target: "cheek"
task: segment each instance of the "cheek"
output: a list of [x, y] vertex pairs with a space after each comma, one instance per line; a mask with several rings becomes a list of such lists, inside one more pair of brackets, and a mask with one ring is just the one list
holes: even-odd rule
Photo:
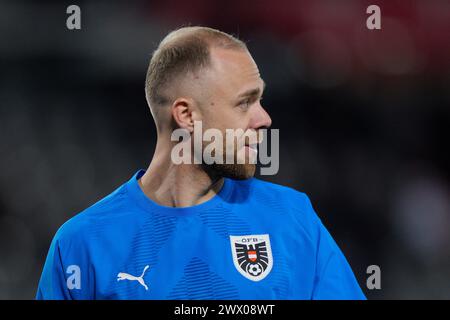
[[215, 108], [211, 108], [211, 110], [206, 113], [202, 120], [203, 120], [203, 126], [206, 128], [214, 128], [223, 131], [227, 128], [232, 128], [233, 122], [232, 112], [228, 111], [223, 108], [213, 107]]
[[213, 128], [218, 129], [224, 132], [227, 129], [241, 129], [245, 130], [249, 127], [249, 123], [248, 114], [238, 107], [234, 107], [228, 104], [210, 103], [207, 108], [203, 113], [202, 119], [204, 128]]

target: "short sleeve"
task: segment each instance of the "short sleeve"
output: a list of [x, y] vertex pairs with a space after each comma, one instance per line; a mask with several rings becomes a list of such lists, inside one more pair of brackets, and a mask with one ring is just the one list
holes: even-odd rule
[[342, 252], [328, 231], [319, 219], [319, 229], [317, 253], [317, 260], [315, 281], [312, 298], [318, 300], [364, 300], [366, 299], [356, 279], [350, 266]]
[[40, 279], [36, 296], [36, 300], [71, 300], [72, 298], [67, 285], [67, 281], [61, 258], [60, 248], [58, 240], [55, 237], [52, 242], [46, 259], [42, 274]]

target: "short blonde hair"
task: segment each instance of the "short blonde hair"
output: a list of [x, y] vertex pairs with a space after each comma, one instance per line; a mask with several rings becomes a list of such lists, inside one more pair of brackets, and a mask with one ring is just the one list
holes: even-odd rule
[[170, 102], [168, 95], [164, 92], [173, 80], [189, 72], [196, 72], [202, 68], [209, 66], [211, 62], [210, 55], [210, 47], [217, 47], [238, 50], [247, 50], [247, 46], [244, 42], [227, 33], [207, 27], [195, 26], [197, 27], [184, 27], [170, 32], [161, 42], [153, 54], [147, 71], [145, 88], [147, 100], [150, 106], [158, 106], [165, 105]]

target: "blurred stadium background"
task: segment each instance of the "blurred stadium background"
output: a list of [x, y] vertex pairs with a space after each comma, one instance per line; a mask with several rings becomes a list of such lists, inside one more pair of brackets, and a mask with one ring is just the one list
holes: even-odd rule
[[[273, 128], [280, 128], [280, 172], [275, 176], [262, 178], [293, 187], [309, 195], [318, 213], [346, 255], [366, 295], [371, 299], [450, 298], [450, 183], [448, 130], [450, 123], [450, 4], [448, 0], [333, 1], [324, 0], [252, 1], [171, 0], [159, 1], [33, 1], [14, 0], [0, 3], [0, 299], [33, 299], [51, 238], [62, 223], [113, 190], [150, 161], [156, 140], [154, 126], [144, 98], [144, 78], [150, 56], [158, 42], [169, 30], [185, 25], [208, 25], [236, 35], [246, 41], [268, 85], [263, 103], [273, 118]], [[366, 7], [371, 4], [380, 5], [382, 12], [382, 30], [370, 31], [366, 28]], [[70, 32], [66, 27], [66, 9], [72, 3], [81, 7], [82, 30]], [[366, 285], [366, 267], [373, 264], [381, 266], [382, 290], [367, 290]]]

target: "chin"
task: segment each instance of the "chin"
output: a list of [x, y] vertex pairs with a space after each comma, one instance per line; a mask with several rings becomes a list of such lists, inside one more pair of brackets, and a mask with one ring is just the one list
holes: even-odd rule
[[214, 164], [212, 165], [208, 165], [205, 169], [212, 174], [216, 176], [238, 180], [245, 180], [253, 177], [255, 173], [256, 169], [256, 164]]

